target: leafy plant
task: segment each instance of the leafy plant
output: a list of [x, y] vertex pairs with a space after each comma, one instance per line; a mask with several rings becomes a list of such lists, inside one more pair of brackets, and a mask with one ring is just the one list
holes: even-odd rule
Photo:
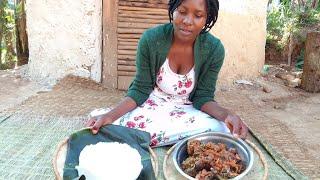
[[[25, 0], [16, 0], [12, 1], [4, 0], [0, 0], [0, 69], [12, 68], [18, 63], [18, 59], [22, 59], [22, 56], [24, 61], [28, 55], [28, 44], [26, 32], [25, 27], [25, 13], [24, 6]], [[25, 64], [24, 62], [19, 64]]]
[[1, 47], [0, 56], [0, 60], [1, 68], [12, 68], [14, 65], [16, 60], [15, 45], [15, 22], [14, 11], [11, 7], [8, 1], [9, 0], [2, 0], [0, 3], [0, 29], [1, 33], [0, 38], [0, 49]]
[[288, 0], [281, 0], [280, 4], [274, 5], [274, 3], [269, 3], [269, 8], [267, 16], [267, 44], [274, 43], [281, 51], [288, 45], [290, 36], [294, 36], [298, 38], [302, 41], [305, 39], [301, 35], [301, 31], [305, 28], [310, 26], [315, 25], [320, 23], [320, 5], [317, 0], [309, 0], [307, 1], [299, 0], [297, 4], [296, 1]]

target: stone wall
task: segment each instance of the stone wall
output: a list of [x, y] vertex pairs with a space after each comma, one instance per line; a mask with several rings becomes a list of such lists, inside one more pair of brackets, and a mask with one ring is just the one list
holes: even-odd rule
[[102, 13], [102, 0], [79, 0], [75, 1], [57, 0], [52, 1], [34, 0], [26, 0], [27, 30], [29, 41], [29, 75], [36, 80], [45, 80], [50, 82], [54, 82], [68, 74], [72, 74], [91, 78], [98, 82], [101, 80], [101, 33], [102, 25], [101, 21]]
[[264, 64], [265, 56], [266, 26], [267, 0], [220, 0], [220, 8], [219, 17], [217, 22], [211, 31], [213, 34], [220, 38], [224, 45], [226, 50], [226, 55], [224, 64], [219, 77], [219, 84], [228, 84], [237, 79], [244, 79], [256, 77], [258, 75]]

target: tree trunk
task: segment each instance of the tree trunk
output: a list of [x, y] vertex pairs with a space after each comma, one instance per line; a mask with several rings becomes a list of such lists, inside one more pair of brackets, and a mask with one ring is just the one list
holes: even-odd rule
[[294, 36], [292, 32], [289, 37], [288, 53], [287, 58], [287, 65], [290, 66], [291, 66], [292, 58], [292, 54], [294, 47], [294, 41], [293, 43], [294, 39], [293, 36]]
[[[2, 44], [3, 32], [2, 23], [0, 20], [0, 65], [2, 62]], [[2, 13], [1, 10], [0, 8], [0, 13]]]
[[2, 48], [3, 31], [4, 30], [3, 27], [4, 21], [3, 17], [4, 9], [3, 4], [4, 6], [4, 2], [0, 2], [0, 65], [2, 62], [2, 50], [3, 46]]
[[16, 6], [21, 6], [21, 12], [16, 12], [15, 24], [16, 26], [16, 43], [17, 53], [18, 65], [23, 65], [28, 63], [29, 50], [28, 49], [28, 40], [26, 30], [26, 23], [25, 4], [25, 0], [16, 0]]
[[319, 31], [317, 32], [311, 32], [307, 34], [305, 54], [304, 61], [304, 65], [302, 77], [302, 88], [307, 91], [312, 92], [320, 92], [320, 33]]
[[311, 7], [314, 9], [317, 9], [319, 1], [320, 0], [313, 0]]
[[14, 32], [8, 32], [5, 37], [6, 43], [6, 48], [7, 50], [5, 59], [6, 63], [10, 69], [15, 67], [15, 59], [14, 59], [16, 55], [15, 40], [15, 36]]

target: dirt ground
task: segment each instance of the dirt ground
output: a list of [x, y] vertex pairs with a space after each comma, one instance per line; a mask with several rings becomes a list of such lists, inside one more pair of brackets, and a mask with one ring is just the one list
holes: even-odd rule
[[275, 150], [283, 156], [288, 159], [305, 174], [312, 178], [320, 178], [320, 157], [318, 151], [320, 148], [320, 93], [309, 93], [299, 88], [288, 87], [286, 81], [276, 77], [279, 72], [288, 74], [290, 72], [278, 66], [275, 66], [270, 69], [268, 74], [251, 80], [253, 85], [236, 84], [229, 88], [220, 88], [216, 95], [218, 101], [226, 107], [230, 108], [237, 112], [244, 120], [251, 130], [255, 131], [265, 140], [272, 145]]
[[0, 70], [0, 112], [4, 110], [4, 109], [11, 108], [17, 105], [18, 105], [29, 97], [35, 95], [40, 92], [45, 91], [49, 91], [51, 87], [44, 85], [40, 85], [39, 83], [28, 80], [29, 79], [26, 73], [26, 70], [27, 66], [22, 66], [16, 69], [4, 70]]
[[[320, 157], [317, 152], [320, 147], [320, 135], [319, 131], [320, 125], [320, 93], [313, 94], [308, 93], [298, 88], [294, 88], [286, 86], [283, 80], [275, 77], [276, 72], [284, 70], [278, 67], [274, 67], [269, 70], [268, 74], [257, 78], [247, 80], [249, 84], [244, 81], [226, 86], [218, 85], [216, 96], [216, 100], [224, 106], [233, 110], [241, 116], [252, 130], [259, 132], [261, 130], [261, 135], [280, 151], [282, 155], [290, 160], [306, 174], [313, 177], [320, 177], [319, 169], [314, 171], [309, 170], [311, 167], [302, 168], [306, 165], [303, 163], [308, 163], [316, 166], [320, 164]], [[51, 90], [50, 85], [45, 84], [28, 80], [25, 66], [15, 70], [0, 71], [0, 111], [17, 106], [29, 97]], [[303, 153], [301, 161], [296, 154]], [[289, 136], [281, 136], [281, 132], [285, 133]], [[254, 120], [260, 118], [260, 122]], [[273, 135], [277, 140], [272, 139]], [[304, 158], [309, 161], [304, 162]]]

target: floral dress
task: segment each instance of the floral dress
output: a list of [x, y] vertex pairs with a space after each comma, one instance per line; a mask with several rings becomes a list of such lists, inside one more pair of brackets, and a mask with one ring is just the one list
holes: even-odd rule
[[195, 73], [193, 67], [187, 74], [183, 75], [174, 73], [169, 66], [169, 61], [167, 58], [157, 74], [156, 85], [149, 97], [143, 104], [132, 111], [126, 114], [112, 124], [116, 124], [149, 132], [151, 135], [151, 142], [150, 146], [161, 146], [173, 144], [182, 139], [189, 136], [208, 131], [229, 132], [229, 131], [225, 124], [194, 108], [188, 98], [194, 87], [195, 83]]

